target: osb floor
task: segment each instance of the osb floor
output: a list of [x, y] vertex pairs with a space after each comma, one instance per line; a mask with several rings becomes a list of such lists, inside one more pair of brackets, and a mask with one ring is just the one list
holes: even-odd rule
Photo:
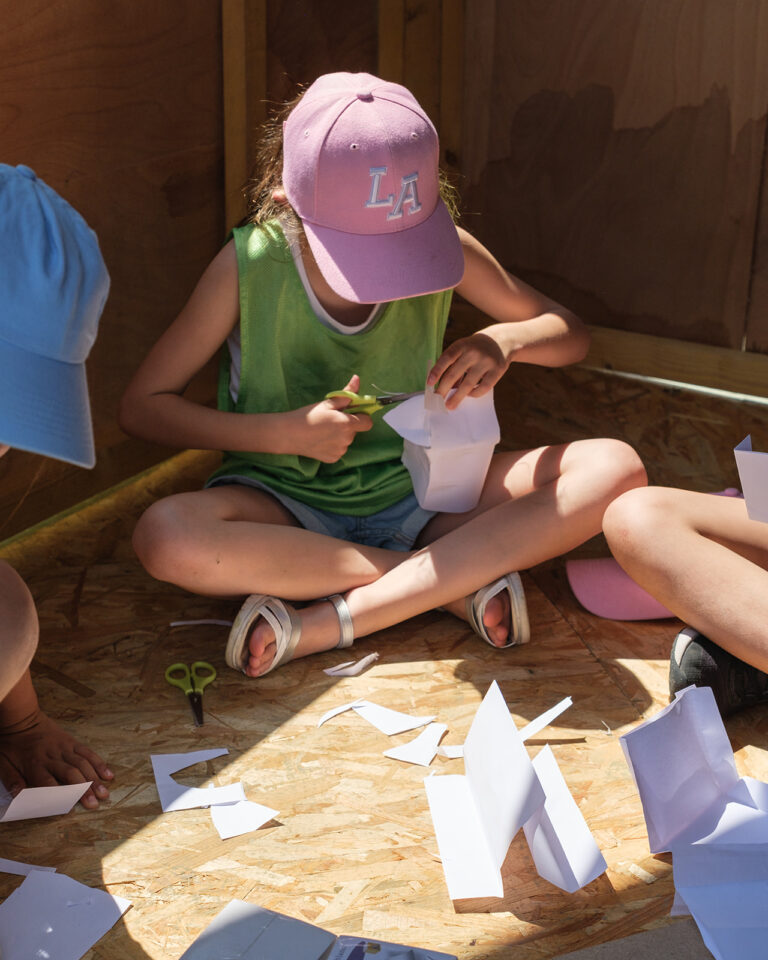
[[[337, 651], [294, 663], [255, 683], [223, 665], [224, 627], [170, 627], [172, 620], [232, 617], [236, 603], [196, 598], [150, 579], [133, 558], [128, 540], [136, 516], [154, 498], [176, 489], [197, 487], [214, 460], [209, 454], [185, 453], [102, 500], [3, 546], [2, 554], [26, 576], [39, 605], [43, 637], [33, 671], [44, 708], [106, 757], [117, 775], [110, 803], [93, 813], [78, 809], [64, 817], [2, 825], [2, 856], [52, 866], [80, 881], [122, 895], [134, 906], [87, 956], [93, 960], [175, 960], [231, 898], [245, 899], [342, 933], [359, 933], [451, 952], [462, 959], [539, 960], [675, 922], [667, 918], [673, 893], [670, 857], [650, 855], [640, 804], [622, 754], [619, 735], [666, 703], [667, 656], [675, 622], [616, 623], [585, 614], [568, 589], [560, 559], [524, 574], [534, 638], [527, 647], [501, 653], [483, 645], [462, 622], [435, 611], [357, 643], [355, 655], [378, 651], [380, 660], [359, 678], [332, 680], [321, 669], [346, 658]], [[609, 865], [606, 874], [571, 896], [536, 876], [522, 835], [514, 840], [504, 867], [504, 899], [452, 903], [448, 897], [422, 783], [426, 770], [385, 759], [382, 751], [413, 734], [390, 739], [348, 713], [317, 729], [317, 717], [334, 705], [363, 697], [405, 712], [434, 713], [450, 727], [447, 742], [461, 742], [482, 697], [495, 678], [520, 725], [569, 694], [575, 705], [531, 745], [532, 753], [548, 741]], [[546, 372], [521, 369], [499, 397], [506, 445], [515, 445], [600, 434], [624, 437], [642, 452], [654, 481], [714, 490], [737, 482], [729, 451], [749, 431], [759, 440], [767, 434], [768, 411], [575, 370]], [[204, 809], [161, 814], [149, 758], [152, 753], [186, 751], [208, 746], [230, 750], [188, 783], [243, 781], [248, 798], [280, 810], [278, 820], [245, 837], [221, 841]], [[196, 730], [182, 695], [163, 681], [164, 668], [175, 660], [211, 659], [220, 673], [205, 695], [206, 723]], [[728, 723], [740, 772], [768, 780], [768, 710], [758, 708]], [[461, 771], [460, 762], [436, 759], [431, 768], [436, 774]], [[21, 880], [0, 874], [0, 899]], [[597, 538], [581, 551], [601, 555], [606, 546]]]

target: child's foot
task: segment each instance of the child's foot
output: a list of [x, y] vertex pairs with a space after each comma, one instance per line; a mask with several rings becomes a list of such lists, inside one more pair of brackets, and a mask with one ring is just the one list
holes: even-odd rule
[[[301, 609], [301, 617], [300, 636], [291, 656], [292, 660], [315, 653], [335, 648], [339, 640], [339, 618], [333, 606], [324, 601]], [[248, 637], [248, 648], [249, 654], [244, 672], [251, 677], [259, 677], [269, 671], [277, 652], [275, 630], [265, 617], [258, 617]]]
[[[505, 590], [491, 598], [487, 603], [482, 618], [484, 628], [493, 646], [504, 647], [508, 642], [510, 634], [510, 605], [509, 596]], [[442, 608], [466, 622], [470, 622], [467, 613], [467, 597], [446, 605]]]
[[109, 791], [102, 781], [112, 780], [114, 775], [96, 753], [78, 741], [38, 709], [18, 730], [8, 726], [0, 735], [0, 780], [14, 797], [23, 787], [53, 786], [61, 784], [72, 784], [93, 781], [92, 785], [79, 801], [90, 810], [98, 807], [99, 801], [108, 799]]

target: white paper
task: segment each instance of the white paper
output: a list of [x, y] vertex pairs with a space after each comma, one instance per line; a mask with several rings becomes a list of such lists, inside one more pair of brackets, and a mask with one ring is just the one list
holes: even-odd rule
[[291, 918], [239, 900], [232, 900], [184, 953], [179, 960], [280, 960], [317, 960], [336, 939], [333, 934], [311, 924]]
[[18, 875], [26, 876], [31, 872], [36, 870], [50, 872], [56, 872], [56, 868], [48, 866], [41, 866], [15, 861], [0, 857], [0, 872]]
[[768, 522], [768, 453], [753, 451], [750, 434], [733, 450], [735, 457], [746, 507], [750, 519], [763, 522]]
[[326, 668], [323, 672], [330, 676], [357, 676], [380, 657], [378, 652], [374, 652], [357, 661], [348, 661], [330, 668]]
[[0, 822], [7, 822], [65, 814], [70, 811], [91, 785], [92, 781], [80, 784], [24, 788], [8, 804], [0, 808]]
[[[562, 713], [572, 705], [572, 699], [569, 695], [553, 707], [543, 713], [523, 727], [517, 732], [523, 742], [531, 738], [548, 726]], [[438, 747], [438, 755], [451, 759], [463, 757], [464, 753], [463, 743], [458, 745], [446, 745]]]
[[[710, 832], [724, 811], [730, 791], [742, 790], [729, 741], [710, 689], [706, 687], [690, 687], [677, 693], [675, 700], [650, 719], [622, 737], [621, 744], [641, 797], [652, 854], [667, 851], [688, 840], [703, 836]], [[741, 794], [748, 804], [747, 795]]]
[[500, 870], [513, 837], [519, 829], [545, 801], [544, 793], [498, 686], [494, 680], [477, 711], [464, 745], [465, 776], [441, 776], [427, 778], [425, 785], [449, 892], [451, 898], [503, 896], [503, 888]]
[[130, 905], [128, 900], [82, 884], [62, 874], [33, 870], [0, 907], [0, 957], [7, 960], [79, 960], [115, 923]]
[[738, 960], [765, 955], [768, 930], [765, 907], [768, 896], [768, 785], [751, 778], [738, 778], [732, 752], [711, 688], [689, 687], [677, 694], [674, 703], [621, 739], [639, 790], [651, 842], [659, 849], [672, 849], [676, 893], [672, 915], [692, 913], [708, 949], [720, 960]]
[[366, 720], [382, 732], [388, 735], [393, 735], [417, 728], [431, 722], [435, 719], [434, 715], [421, 717], [416, 717], [375, 704], [363, 699], [359, 699], [350, 703], [333, 708], [325, 713], [318, 722], [318, 727], [330, 719], [350, 709]]
[[225, 747], [184, 753], [151, 755], [151, 759], [162, 810], [166, 812], [237, 802], [245, 800], [244, 788], [240, 782], [222, 787], [214, 787], [209, 789], [184, 786], [173, 779], [171, 775], [196, 763], [210, 760], [229, 753]]
[[545, 803], [523, 827], [538, 874], [565, 891], [572, 893], [589, 883], [604, 872], [607, 865], [580, 811], [567, 786], [550, 747], [546, 745], [534, 759], [533, 765], [546, 796]]
[[231, 804], [218, 804], [211, 807], [211, 815], [213, 823], [222, 839], [227, 839], [257, 830], [278, 815], [278, 811], [263, 805], [246, 800]]
[[428, 725], [415, 739], [403, 745], [385, 751], [384, 755], [390, 758], [418, 765], [429, 766], [436, 754], [439, 741], [447, 730], [447, 725], [433, 722]]
[[465, 398], [456, 410], [447, 411], [442, 398], [431, 389], [422, 394], [405, 401], [384, 415], [384, 420], [404, 439], [403, 462], [411, 475], [417, 500], [423, 508], [451, 512], [465, 512], [477, 505], [494, 448], [501, 437], [494, 407], [492, 391], [480, 398]]
[[519, 734], [520, 738], [524, 741], [531, 738], [548, 726], [567, 709], [572, 706], [572, 698], [568, 696], [520, 729]]

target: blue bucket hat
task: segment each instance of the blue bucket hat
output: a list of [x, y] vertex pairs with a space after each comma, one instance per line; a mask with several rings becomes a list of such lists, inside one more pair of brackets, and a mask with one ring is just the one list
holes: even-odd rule
[[85, 361], [96, 338], [99, 321], [111, 284], [95, 234], [73, 208], [28, 167], [0, 164], [0, 443], [91, 468], [95, 462], [94, 442], [85, 368]]

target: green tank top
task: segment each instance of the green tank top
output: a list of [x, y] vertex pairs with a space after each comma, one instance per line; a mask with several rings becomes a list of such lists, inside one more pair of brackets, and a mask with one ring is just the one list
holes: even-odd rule
[[[341, 334], [323, 324], [314, 313], [280, 227], [272, 223], [260, 228], [250, 225], [233, 230], [239, 277], [241, 364], [238, 398], [234, 404], [230, 392], [230, 352], [225, 344], [219, 376], [218, 405], [221, 410], [249, 413], [285, 412], [322, 400], [329, 391], [343, 388], [354, 373], [360, 374], [360, 393], [421, 391], [428, 368], [440, 356], [452, 295], [452, 290], [388, 303], [374, 325], [356, 334]], [[413, 491], [410, 476], [401, 461], [402, 439], [383, 421], [381, 412], [374, 414], [372, 430], [358, 434], [340, 461], [329, 464], [304, 456], [241, 451], [225, 452], [223, 463], [208, 482], [231, 476], [245, 476], [318, 509], [364, 517], [394, 504]]]

